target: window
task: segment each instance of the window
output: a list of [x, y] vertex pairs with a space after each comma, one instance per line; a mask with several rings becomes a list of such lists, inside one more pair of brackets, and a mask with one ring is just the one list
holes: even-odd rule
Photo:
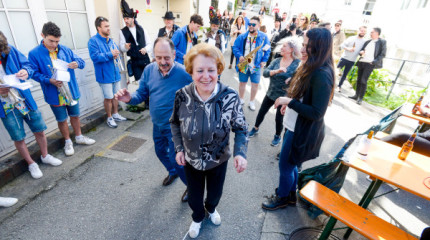
[[376, 0], [367, 0], [367, 1], [364, 8], [363, 13], [363, 15], [372, 15], [372, 13], [374, 6], [376, 2]]
[[352, 0], [345, 0], [344, 3], [344, 5], [350, 6], [352, 4]]
[[33, 23], [27, 2], [26, 0], [0, 0], [0, 31], [2, 31], [6, 37], [9, 43], [19, 49], [25, 54], [29, 54], [27, 53], [38, 44], [37, 41], [36, 35], [34, 30]]
[[46, 10], [47, 14], [48, 20], [56, 23], [60, 27], [62, 34], [61, 40], [61, 44], [65, 45], [72, 49], [80, 49], [87, 48], [87, 43], [90, 37], [90, 32], [88, 24], [88, 19], [86, 11], [85, 0], [44, 0]]

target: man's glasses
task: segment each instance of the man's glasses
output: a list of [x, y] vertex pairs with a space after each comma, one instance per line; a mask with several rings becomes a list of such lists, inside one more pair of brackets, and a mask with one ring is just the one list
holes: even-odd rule
[[256, 27], [257, 24], [253, 23], [249, 23], [248, 26]]

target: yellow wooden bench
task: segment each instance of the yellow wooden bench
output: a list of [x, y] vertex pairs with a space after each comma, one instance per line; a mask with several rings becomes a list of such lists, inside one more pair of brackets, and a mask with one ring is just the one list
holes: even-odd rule
[[319, 239], [327, 239], [329, 236], [336, 222], [336, 219], [342, 222], [368, 239], [381, 240], [416, 240], [418, 239], [397, 227], [389, 223], [340, 195], [315, 181], [311, 180], [305, 187], [300, 190], [300, 195], [307, 200], [331, 216], [331, 217]]

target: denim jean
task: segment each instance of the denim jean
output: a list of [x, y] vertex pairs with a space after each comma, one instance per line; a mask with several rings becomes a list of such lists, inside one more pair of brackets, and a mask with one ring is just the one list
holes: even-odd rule
[[23, 122], [25, 121], [28, 126], [33, 133], [44, 132], [47, 128], [47, 127], [43, 119], [41, 112], [38, 110], [30, 110], [28, 114], [24, 115], [16, 108], [14, 110], [8, 113], [5, 117], [1, 119], [12, 140], [15, 141], [21, 141], [25, 139], [26, 135]]
[[297, 166], [290, 163], [289, 164], [289, 160], [291, 156], [291, 152], [293, 140], [294, 132], [287, 130], [284, 134], [282, 147], [279, 162], [280, 177], [279, 178], [279, 184], [277, 192], [278, 196], [283, 197], [288, 196], [290, 192], [295, 192], [297, 187], [298, 171]]
[[170, 128], [165, 129], [159, 127], [154, 124], [153, 127], [153, 138], [155, 151], [157, 156], [169, 173], [169, 175], [174, 175], [178, 174], [183, 183], [187, 185], [186, 179], [183, 166], [178, 165], [175, 160], [176, 152], [175, 154], [174, 144], [172, 140], [172, 134]]

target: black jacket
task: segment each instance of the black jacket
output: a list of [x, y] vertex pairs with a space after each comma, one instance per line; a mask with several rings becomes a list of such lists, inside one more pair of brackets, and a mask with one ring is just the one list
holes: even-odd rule
[[287, 106], [298, 113], [294, 133], [290, 162], [292, 164], [299, 165], [308, 160], [318, 157], [323, 140], [325, 136], [325, 130], [324, 117], [329, 103], [334, 82], [334, 75], [328, 66], [324, 66], [312, 73], [309, 89], [304, 94], [302, 103], [298, 100], [294, 99]]
[[[376, 40], [375, 47], [374, 59], [372, 63], [375, 67], [373, 68], [378, 69], [379, 69], [383, 67], [383, 59], [386, 55], [386, 51], [387, 49], [386, 44], [386, 40], [379, 38], [377, 42]], [[366, 41], [361, 50], [364, 50], [371, 40], [367, 40], [369, 41]]]
[[[131, 43], [130, 48], [127, 52], [127, 56], [130, 56], [132, 61], [135, 66], [144, 67], [151, 62], [150, 61], [148, 54], [144, 55], [139, 52], [139, 50], [147, 46], [146, 42], [143, 28], [139, 25], [136, 24], [136, 39], [137, 37], [136, 41], [127, 26], [122, 29], [121, 30], [124, 36], [126, 43]], [[137, 41], [139, 45], [136, 44]]]
[[174, 23], [172, 30], [169, 34], [168, 36], [166, 32], [166, 27], [160, 28], [158, 33], [158, 37], [168, 37], [170, 40], [172, 37], [174, 32], [178, 29], [179, 29], [179, 26], [175, 24]]

